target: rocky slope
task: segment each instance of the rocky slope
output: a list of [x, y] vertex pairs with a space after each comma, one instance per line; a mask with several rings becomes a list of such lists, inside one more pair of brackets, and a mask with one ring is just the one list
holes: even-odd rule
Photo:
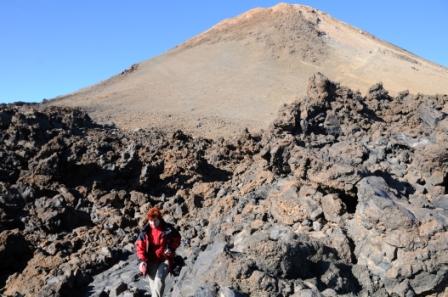
[[387, 89], [394, 95], [406, 89], [414, 93], [420, 92], [427, 94], [448, 93], [448, 69], [434, 64], [361, 31], [333, 18], [324, 12], [302, 5], [279, 4], [271, 8], [254, 9], [234, 18], [224, 21], [173, 49], [157, 57], [134, 65], [120, 74], [98, 84], [49, 102], [54, 105], [85, 107], [95, 120], [105, 122], [112, 121], [122, 128], [130, 129], [152, 127], [175, 130], [179, 128], [194, 135], [212, 138], [232, 135], [246, 127], [252, 132], [259, 132], [259, 128], [266, 129], [276, 116], [276, 112], [283, 103], [291, 103], [306, 94], [307, 79], [315, 72], [319, 72], [354, 89], [365, 93], [373, 83], [383, 81]]
[[238, 137], [213, 140], [192, 137], [180, 131], [143, 130], [128, 132], [94, 123], [85, 112], [75, 109], [34, 105], [1, 105], [0, 110], [0, 283], [3, 296], [145, 296], [144, 282], [138, 278], [133, 244], [146, 210], [153, 205], [163, 208], [166, 219], [179, 227], [183, 240], [179, 252], [177, 273], [168, 280], [170, 296], [446, 296], [448, 280], [448, 96], [413, 95], [405, 92], [392, 97], [380, 84], [372, 86], [365, 97], [316, 73], [309, 79], [307, 93], [301, 100], [283, 106], [268, 129], [256, 134], [243, 131]]

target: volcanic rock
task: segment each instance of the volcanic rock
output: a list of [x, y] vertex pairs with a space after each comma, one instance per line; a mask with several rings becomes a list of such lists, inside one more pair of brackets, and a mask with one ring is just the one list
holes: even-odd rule
[[173, 223], [182, 234], [182, 243], [177, 252], [176, 265], [167, 282], [167, 295], [177, 296], [445, 296], [448, 276], [447, 144], [448, 119], [446, 115], [447, 95], [413, 95], [408, 92], [394, 96], [378, 84], [365, 96], [317, 74], [310, 78], [309, 93], [301, 99], [282, 107], [277, 120], [263, 133], [252, 133], [246, 130], [232, 138], [216, 140], [192, 137], [184, 132], [147, 129], [132, 132], [94, 123], [83, 110], [39, 105], [0, 105], [0, 276], [1, 294], [5, 296], [103, 296], [115, 294], [145, 296], [145, 280], [138, 277], [134, 243], [149, 207], [160, 207], [166, 220]]

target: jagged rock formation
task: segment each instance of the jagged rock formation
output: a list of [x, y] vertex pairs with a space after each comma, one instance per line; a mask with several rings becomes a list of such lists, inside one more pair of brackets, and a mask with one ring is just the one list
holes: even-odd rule
[[221, 22], [173, 49], [155, 58], [134, 65], [120, 74], [93, 86], [59, 98], [48, 104], [83, 107], [87, 109], [95, 120], [106, 122], [112, 121], [122, 128], [131, 129], [153, 127], [175, 130], [180, 129], [193, 135], [211, 138], [230, 136], [245, 128], [258, 134], [260, 128], [266, 129], [276, 116], [275, 112], [284, 103], [290, 103], [306, 94], [307, 80], [316, 71], [353, 89], [366, 92], [371, 85], [381, 80], [394, 96], [405, 89], [415, 93], [420, 92], [427, 94], [448, 93], [448, 69], [434, 64], [340, 21], [319, 10], [303, 5], [279, 4], [273, 7], [253, 9], [241, 15]]
[[[365, 97], [316, 73], [310, 78], [306, 96], [281, 108], [277, 117], [266, 131], [256, 134], [243, 131], [238, 137], [213, 140], [192, 137], [180, 131], [170, 132], [147, 130], [124, 132], [113, 127], [94, 124], [86, 113], [76, 109], [30, 105], [1, 105], [0, 110], [0, 285], [4, 296], [86, 296], [146, 295], [138, 286], [135, 260], [127, 256], [133, 253], [133, 244], [146, 209], [155, 205], [163, 209], [166, 219], [178, 225], [184, 240], [178, 252], [183, 259], [176, 275], [169, 280], [171, 296], [445, 296], [448, 279], [448, 117], [448, 96], [413, 95], [405, 92], [392, 97], [381, 84], [373, 85]], [[123, 277], [112, 284], [110, 279], [118, 275]]]

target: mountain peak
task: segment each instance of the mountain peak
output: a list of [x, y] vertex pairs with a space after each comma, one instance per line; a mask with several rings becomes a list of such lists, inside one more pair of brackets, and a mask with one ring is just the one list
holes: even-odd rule
[[257, 47], [257, 52], [263, 52], [273, 59], [284, 60], [294, 56], [308, 63], [320, 64], [327, 54], [328, 49], [324, 39], [326, 33], [319, 29], [321, 18], [325, 14], [311, 7], [302, 5], [281, 3], [269, 8], [255, 8], [233, 18], [223, 20], [205, 32], [194, 37], [178, 47], [179, 50], [195, 47], [204, 44], [226, 43], [238, 42], [243, 43], [249, 48], [254, 46]]
[[371, 85], [380, 82], [393, 94], [407, 89], [412, 93], [418, 92], [427, 94], [448, 93], [448, 70], [432, 63], [334, 18], [323, 12], [308, 6], [282, 3], [270, 8], [256, 8], [233, 18], [226, 19], [161, 56], [142, 62], [119, 75], [108, 80], [57, 100], [54, 104], [86, 107], [97, 121], [112, 120], [124, 128], [134, 128], [155, 127], [181, 129], [200, 136], [213, 137], [231, 135], [245, 127], [254, 130], [265, 128], [272, 121], [279, 106], [305, 96], [308, 77], [318, 72], [353, 89], [367, 92]]

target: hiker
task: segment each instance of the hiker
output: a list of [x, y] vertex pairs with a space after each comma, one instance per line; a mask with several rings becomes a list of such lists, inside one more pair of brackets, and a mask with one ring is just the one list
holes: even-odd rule
[[148, 222], [140, 233], [136, 242], [136, 252], [137, 256], [140, 261], [139, 266], [139, 270], [144, 277], [147, 274], [152, 297], [162, 297], [165, 285], [165, 279], [168, 273], [172, 270], [174, 261], [175, 251], [180, 244], [181, 237], [178, 231], [170, 224], [163, 220], [161, 212], [158, 208], [154, 207], [149, 210], [147, 214], [147, 218]]

